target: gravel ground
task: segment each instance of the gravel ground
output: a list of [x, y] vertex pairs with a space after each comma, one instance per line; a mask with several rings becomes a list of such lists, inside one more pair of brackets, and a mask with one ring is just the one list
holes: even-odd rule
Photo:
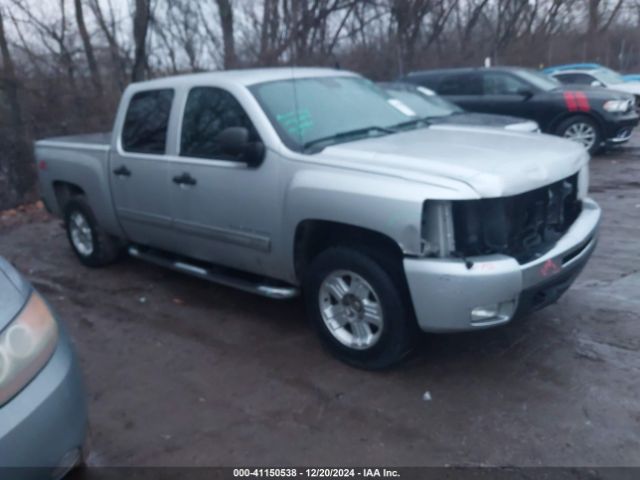
[[513, 465], [640, 466], [640, 296], [640, 138], [633, 146], [592, 160], [592, 192], [605, 211], [599, 248], [576, 284], [558, 303], [515, 324], [493, 330], [456, 335], [424, 336], [418, 353], [409, 363], [386, 373], [367, 373], [347, 367], [325, 354], [307, 324], [300, 300], [279, 303], [211, 284], [129, 259], [103, 270], [85, 270], [71, 253], [59, 221], [38, 210], [26, 209], [0, 218], [0, 252], [20, 268], [53, 304], [73, 336], [84, 371], [90, 402], [93, 452], [88, 462], [93, 465], [336, 465]]

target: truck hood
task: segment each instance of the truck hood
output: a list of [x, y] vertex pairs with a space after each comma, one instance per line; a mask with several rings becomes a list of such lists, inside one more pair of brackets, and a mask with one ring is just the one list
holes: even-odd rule
[[581, 145], [560, 138], [541, 134], [534, 135], [498, 129], [440, 125], [432, 128], [423, 128], [405, 132], [344, 143], [325, 148], [321, 154], [325, 159], [336, 161], [345, 166], [401, 177], [413, 181], [431, 183], [434, 176], [464, 182], [484, 198], [514, 195], [546, 185], [570, 176], [588, 163], [589, 156]]
[[26, 302], [30, 288], [13, 267], [6, 261], [0, 257], [0, 331], [2, 331], [15, 317], [20, 311]]

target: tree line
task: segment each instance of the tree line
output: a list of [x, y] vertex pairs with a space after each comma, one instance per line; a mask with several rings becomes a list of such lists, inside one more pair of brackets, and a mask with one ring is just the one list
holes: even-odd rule
[[44, 0], [0, 0], [0, 209], [12, 206], [35, 196], [32, 140], [46, 136], [109, 130], [119, 96], [128, 83], [177, 73], [261, 66], [294, 65], [321, 65], [355, 70], [373, 79], [389, 80], [413, 69], [450, 66], [481, 65], [487, 56], [496, 64], [510, 64], [534, 67], [558, 63], [580, 61], [596, 61], [624, 71], [640, 70], [640, 0]]

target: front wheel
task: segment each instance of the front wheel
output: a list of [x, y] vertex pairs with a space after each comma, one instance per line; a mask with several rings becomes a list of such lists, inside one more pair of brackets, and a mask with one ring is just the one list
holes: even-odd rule
[[416, 332], [415, 323], [401, 268], [389, 262], [376, 260], [385, 257], [368, 254], [346, 247], [335, 247], [319, 254], [312, 263], [305, 278], [305, 300], [309, 316], [325, 346], [338, 358], [354, 366], [367, 369], [382, 369], [397, 363], [406, 357], [412, 348]]
[[601, 147], [602, 139], [601, 128], [591, 119], [586, 117], [579, 116], [569, 118], [558, 125], [557, 130], [557, 134], [572, 141], [582, 144], [589, 153], [593, 155], [599, 151]]

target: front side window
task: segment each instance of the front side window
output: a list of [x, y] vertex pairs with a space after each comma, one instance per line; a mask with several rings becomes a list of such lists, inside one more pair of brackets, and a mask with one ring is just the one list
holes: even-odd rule
[[280, 80], [253, 85], [250, 89], [269, 118], [283, 142], [291, 148], [300, 151], [304, 150], [312, 143], [325, 139], [329, 144], [344, 141], [351, 132], [356, 137], [360, 134], [366, 136], [370, 133], [376, 135], [393, 133], [388, 129], [397, 125], [417, 118], [417, 114], [399, 100], [393, 98], [372, 82], [361, 77], [335, 76]]
[[257, 133], [247, 114], [233, 95], [223, 89], [212, 87], [199, 87], [191, 89], [186, 102], [182, 128], [180, 156], [215, 159], [227, 159], [228, 155], [222, 153], [220, 146], [216, 140], [217, 136], [225, 129], [231, 127], [245, 127], [249, 132], [249, 140], [254, 141], [258, 139]]
[[539, 71], [530, 69], [519, 68], [512, 71], [512, 74], [516, 76], [528, 84], [533, 86], [537, 89], [547, 92], [559, 88], [560, 84], [558, 80]]
[[483, 90], [485, 95], [509, 95], [518, 94], [522, 91], [527, 89], [528, 85], [522, 81], [508, 74], [496, 72], [483, 73]]
[[127, 152], [151, 154], [165, 154], [167, 133], [174, 93], [172, 89], [146, 91], [137, 93], [131, 99], [126, 115], [122, 132], [122, 147]]

